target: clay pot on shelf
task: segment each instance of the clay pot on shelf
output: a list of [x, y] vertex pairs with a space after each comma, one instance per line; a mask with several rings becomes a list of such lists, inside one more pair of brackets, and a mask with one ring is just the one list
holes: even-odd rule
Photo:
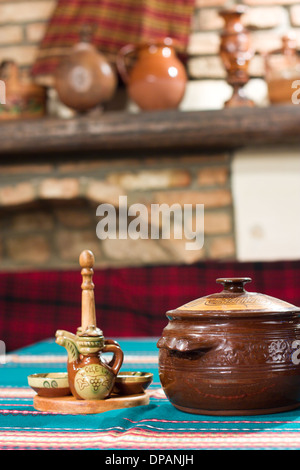
[[223, 291], [202, 297], [166, 313], [169, 321], [158, 342], [159, 354], [159, 375], [166, 396], [175, 407], [189, 413], [216, 415], [247, 415], [273, 413], [294, 409], [300, 407], [300, 308], [266, 295], [246, 291], [244, 285], [251, 278], [216, 279], [224, 286]]
[[82, 32], [80, 42], [74, 46], [69, 56], [63, 59], [57, 68], [54, 75], [54, 86], [61, 102], [68, 107], [78, 112], [87, 112], [111, 100], [115, 92], [117, 85], [117, 77], [115, 71], [104, 55], [100, 53], [90, 41], [90, 34], [86, 31]]
[[254, 106], [253, 101], [246, 97], [244, 87], [249, 80], [248, 67], [254, 53], [252, 49], [248, 30], [244, 26], [242, 22], [242, 16], [246, 11], [243, 6], [239, 5], [234, 8], [220, 11], [219, 14], [224, 20], [225, 26], [220, 38], [220, 56], [227, 74], [227, 83], [233, 87], [233, 93], [230, 99], [225, 103], [225, 107]]
[[17, 64], [11, 60], [4, 60], [0, 66], [0, 80], [4, 82], [5, 86], [3, 89], [5, 96], [5, 104], [0, 105], [0, 120], [8, 120], [23, 119], [38, 118], [44, 116], [46, 112], [46, 89], [43, 87], [32, 82], [30, 78], [22, 75]]
[[300, 80], [300, 58], [296, 46], [296, 40], [293, 34], [291, 33], [282, 37], [282, 47], [267, 54], [265, 54], [265, 78], [268, 88], [269, 100], [271, 104], [287, 104], [292, 102], [293, 86], [293, 82], [296, 80]]
[[[142, 110], [153, 110], [176, 109], [182, 100], [185, 92], [187, 77], [184, 65], [177, 56], [175, 51], [176, 43], [170, 38], [166, 38], [160, 41], [136, 45], [125, 45], [119, 52], [117, 59], [117, 67], [121, 77], [127, 87], [127, 93], [134, 103]], [[134, 63], [128, 65], [129, 59], [135, 57]]]

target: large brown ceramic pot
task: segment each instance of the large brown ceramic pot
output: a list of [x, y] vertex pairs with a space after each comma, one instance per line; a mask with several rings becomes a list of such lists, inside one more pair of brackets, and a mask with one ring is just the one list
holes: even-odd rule
[[159, 354], [159, 372], [162, 385], [167, 397], [176, 408], [189, 413], [220, 415], [247, 415], [271, 413], [294, 409], [300, 405], [300, 309], [288, 303], [266, 295], [247, 292], [243, 286], [250, 278], [217, 279], [224, 287], [222, 292], [200, 298], [167, 313], [169, 321], [158, 342]]
[[[184, 65], [177, 57], [174, 45], [174, 41], [170, 38], [166, 38], [161, 41], [157, 41], [147, 44], [133, 45], [129, 44], [121, 49], [117, 58], [117, 67], [120, 74], [127, 87], [127, 91], [130, 98], [143, 110], [176, 109], [182, 100], [185, 92], [187, 77]], [[127, 59], [135, 57], [134, 63], [129, 65]]]

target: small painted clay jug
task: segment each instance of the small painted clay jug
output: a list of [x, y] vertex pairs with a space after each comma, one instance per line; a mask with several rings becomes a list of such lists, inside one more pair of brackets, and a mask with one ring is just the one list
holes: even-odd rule
[[[143, 110], [157, 110], [177, 108], [182, 100], [185, 92], [187, 77], [184, 65], [179, 59], [176, 54], [174, 41], [170, 38], [166, 38], [160, 41], [136, 45], [129, 44], [123, 47], [119, 52], [116, 62], [117, 68], [127, 88], [128, 95], [139, 108]], [[134, 63], [128, 64], [129, 59], [135, 57]]]
[[68, 57], [63, 60], [58, 66], [54, 75], [54, 86], [61, 102], [68, 107], [79, 112], [86, 112], [107, 102], [113, 97], [117, 84], [116, 72], [103, 54], [101, 54], [92, 43], [89, 30], [84, 30], [81, 34], [81, 38], [78, 44], [75, 45]]
[[[123, 353], [118, 343], [112, 344], [110, 340], [105, 340], [103, 336], [98, 335], [95, 337], [91, 336], [81, 337], [59, 329], [56, 333], [56, 342], [67, 349], [68, 353], [68, 373], [70, 388], [73, 395], [78, 399], [92, 400], [99, 399], [103, 399], [109, 396], [115, 383], [115, 379], [119, 371], [123, 361]], [[113, 358], [108, 365], [103, 357], [103, 353], [113, 353]]]
[[[82, 322], [81, 327], [77, 329], [76, 335], [63, 330], [56, 331], [56, 343], [66, 348], [68, 353], [67, 368], [70, 390], [74, 397], [78, 399], [91, 400], [95, 400], [104, 399], [109, 396], [114, 386], [116, 377], [123, 363], [123, 352], [118, 343], [112, 339], [106, 340], [101, 330], [96, 325], [95, 303], [94, 296], [94, 285], [92, 281], [93, 272], [94, 256], [89, 250], [85, 250], [80, 256], [81, 272], [83, 280], [82, 285]], [[105, 353], [112, 353], [112, 358], [109, 362], [104, 356]]]

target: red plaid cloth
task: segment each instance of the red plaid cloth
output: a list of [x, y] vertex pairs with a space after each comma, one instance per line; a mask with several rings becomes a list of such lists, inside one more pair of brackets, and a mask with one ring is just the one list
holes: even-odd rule
[[121, 47], [129, 43], [138, 43], [170, 37], [178, 42], [178, 52], [185, 52], [189, 37], [195, 0], [59, 0], [57, 6], [49, 23], [45, 36], [42, 40], [36, 62], [32, 70], [33, 76], [48, 76], [52, 74], [60, 60], [69, 52], [71, 47], [78, 42], [83, 27], [90, 26], [93, 32], [93, 44], [112, 61]]
[[[94, 276], [97, 323], [107, 338], [147, 336], [159, 336], [167, 323], [166, 312], [196, 298], [219, 291], [222, 287], [214, 283], [217, 277], [249, 276], [254, 280], [246, 286], [247, 290], [259, 292], [279, 298], [300, 307], [300, 261], [293, 262], [253, 263], [218, 263], [208, 262], [191, 266], [151, 267], [96, 270]], [[4, 273], [0, 274], [0, 339], [6, 343], [7, 352], [47, 338], [53, 338], [57, 329], [64, 329], [75, 333], [81, 322], [81, 272], [56, 272]]]

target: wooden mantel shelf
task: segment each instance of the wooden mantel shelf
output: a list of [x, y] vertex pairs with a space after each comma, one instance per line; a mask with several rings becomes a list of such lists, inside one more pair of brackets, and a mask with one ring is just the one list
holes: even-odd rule
[[0, 148], [1, 160], [7, 154], [35, 154], [61, 152], [79, 152], [97, 150], [97, 155], [101, 155], [101, 150], [114, 152], [165, 149], [218, 149], [223, 148], [230, 149], [250, 145], [281, 144], [295, 144], [300, 143], [300, 106], [294, 105], [259, 108], [229, 109], [189, 112], [170, 111], [164, 112], [143, 112], [138, 114], [122, 112], [107, 112], [97, 117], [93, 116], [78, 117], [66, 120], [50, 118], [45, 118], [37, 120], [2, 122], [0, 126], [1, 143]]

